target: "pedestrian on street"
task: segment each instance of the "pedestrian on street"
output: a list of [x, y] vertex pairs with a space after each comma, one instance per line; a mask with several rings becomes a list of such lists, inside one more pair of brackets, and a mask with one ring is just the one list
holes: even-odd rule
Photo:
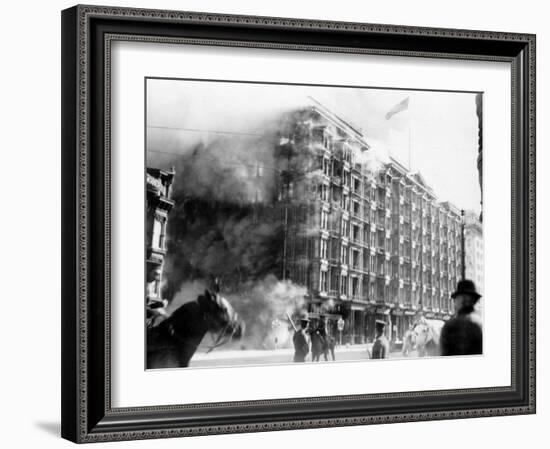
[[328, 355], [330, 350], [332, 357], [333, 362], [335, 360], [334, 349], [334, 343], [333, 338], [329, 336], [327, 328], [327, 320], [325, 316], [321, 314], [317, 330], [322, 339], [322, 352], [326, 361], [328, 361]]
[[307, 329], [309, 324], [309, 319], [307, 313], [301, 315], [299, 322], [299, 328], [295, 332], [293, 338], [293, 342], [295, 350], [294, 358], [294, 362], [304, 362], [309, 352], [309, 338], [307, 333]]
[[476, 291], [476, 287], [473, 281], [465, 279], [458, 282], [456, 290], [451, 296], [454, 300], [455, 312], [454, 316], [444, 324], [441, 334], [440, 343], [441, 355], [445, 356], [482, 354], [482, 330], [479, 318], [474, 312], [474, 306], [482, 296]]
[[386, 323], [381, 320], [375, 320], [376, 337], [372, 349], [372, 359], [380, 359], [389, 358], [390, 348], [389, 342], [385, 335], [385, 329]]
[[405, 333], [403, 337], [402, 355], [407, 358], [415, 347], [415, 343], [414, 324], [410, 324], [408, 329]]
[[323, 352], [325, 360], [327, 362], [329, 353], [333, 361], [335, 361], [335, 349], [336, 341], [334, 337], [329, 334], [327, 320], [326, 316], [322, 315], [319, 323], [318, 330], [323, 339]]

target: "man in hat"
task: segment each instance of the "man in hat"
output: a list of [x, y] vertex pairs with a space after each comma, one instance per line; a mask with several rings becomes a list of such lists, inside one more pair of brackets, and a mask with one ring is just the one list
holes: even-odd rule
[[325, 361], [328, 361], [328, 357], [329, 351], [333, 361], [335, 361], [335, 339], [329, 335], [327, 328], [327, 319], [325, 315], [321, 315], [318, 323], [316, 331], [319, 337], [320, 337], [322, 353], [324, 357]]
[[376, 335], [374, 343], [372, 349], [372, 359], [380, 359], [389, 358], [390, 348], [389, 342], [384, 333], [385, 331], [386, 322], [381, 320], [376, 320], [375, 323]]
[[295, 330], [293, 338], [293, 342], [295, 350], [294, 358], [294, 362], [305, 362], [306, 357], [309, 352], [309, 338], [306, 331], [308, 327], [309, 323], [309, 319], [307, 313], [303, 313], [300, 317], [299, 322], [299, 328]]
[[327, 321], [325, 316], [321, 315], [317, 323], [317, 327], [316, 331], [320, 339], [321, 345], [321, 352], [324, 356], [325, 361], [328, 361], [328, 354], [329, 348], [327, 330]]
[[482, 296], [476, 291], [475, 282], [465, 279], [458, 282], [456, 290], [451, 296], [454, 300], [455, 312], [454, 316], [445, 323], [441, 332], [440, 343], [441, 355], [447, 356], [458, 355], [482, 354], [482, 330], [480, 322], [474, 312], [474, 306]]

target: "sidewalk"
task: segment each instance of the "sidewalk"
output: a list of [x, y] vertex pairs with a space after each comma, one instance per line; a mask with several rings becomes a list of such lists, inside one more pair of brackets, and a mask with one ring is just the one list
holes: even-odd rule
[[[275, 355], [294, 355], [294, 348], [281, 348], [279, 349], [247, 349], [243, 350], [237, 349], [226, 350], [222, 349], [216, 349], [209, 353], [197, 352], [193, 357], [193, 361], [218, 360], [222, 359], [243, 358], [269, 357]], [[335, 351], [337, 353], [341, 351], [346, 353], [355, 352], [364, 352], [366, 355], [367, 349], [370, 351], [372, 347], [372, 343], [367, 344], [361, 344], [336, 346]]]

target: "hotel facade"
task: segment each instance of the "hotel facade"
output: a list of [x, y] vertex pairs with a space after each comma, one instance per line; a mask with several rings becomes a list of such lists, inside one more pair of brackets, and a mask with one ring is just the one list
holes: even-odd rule
[[378, 164], [370, 157], [372, 149], [361, 131], [318, 104], [293, 114], [280, 145], [282, 154], [300, 154], [301, 171], [292, 165], [290, 155], [286, 167], [282, 164], [279, 201], [282, 206], [285, 238], [282, 259], [282, 277], [308, 287], [308, 307], [311, 317], [326, 316], [330, 334], [338, 335], [338, 321], [344, 321], [342, 342], [352, 344], [369, 342], [374, 338], [375, 320], [382, 319], [388, 324], [386, 334], [395, 345], [401, 343], [405, 332], [421, 312], [426, 318], [447, 319], [454, 313], [450, 296], [462, 274], [462, 212], [450, 203], [441, 201], [419, 173], [411, 171], [394, 159]]

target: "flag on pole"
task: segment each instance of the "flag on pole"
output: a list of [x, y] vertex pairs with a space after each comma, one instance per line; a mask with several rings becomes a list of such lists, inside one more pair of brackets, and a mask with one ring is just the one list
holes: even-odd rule
[[408, 109], [409, 103], [409, 97], [407, 97], [398, 103], [385, 115], [385, 119], [388, 120], [394, 115], [400, 112]]

